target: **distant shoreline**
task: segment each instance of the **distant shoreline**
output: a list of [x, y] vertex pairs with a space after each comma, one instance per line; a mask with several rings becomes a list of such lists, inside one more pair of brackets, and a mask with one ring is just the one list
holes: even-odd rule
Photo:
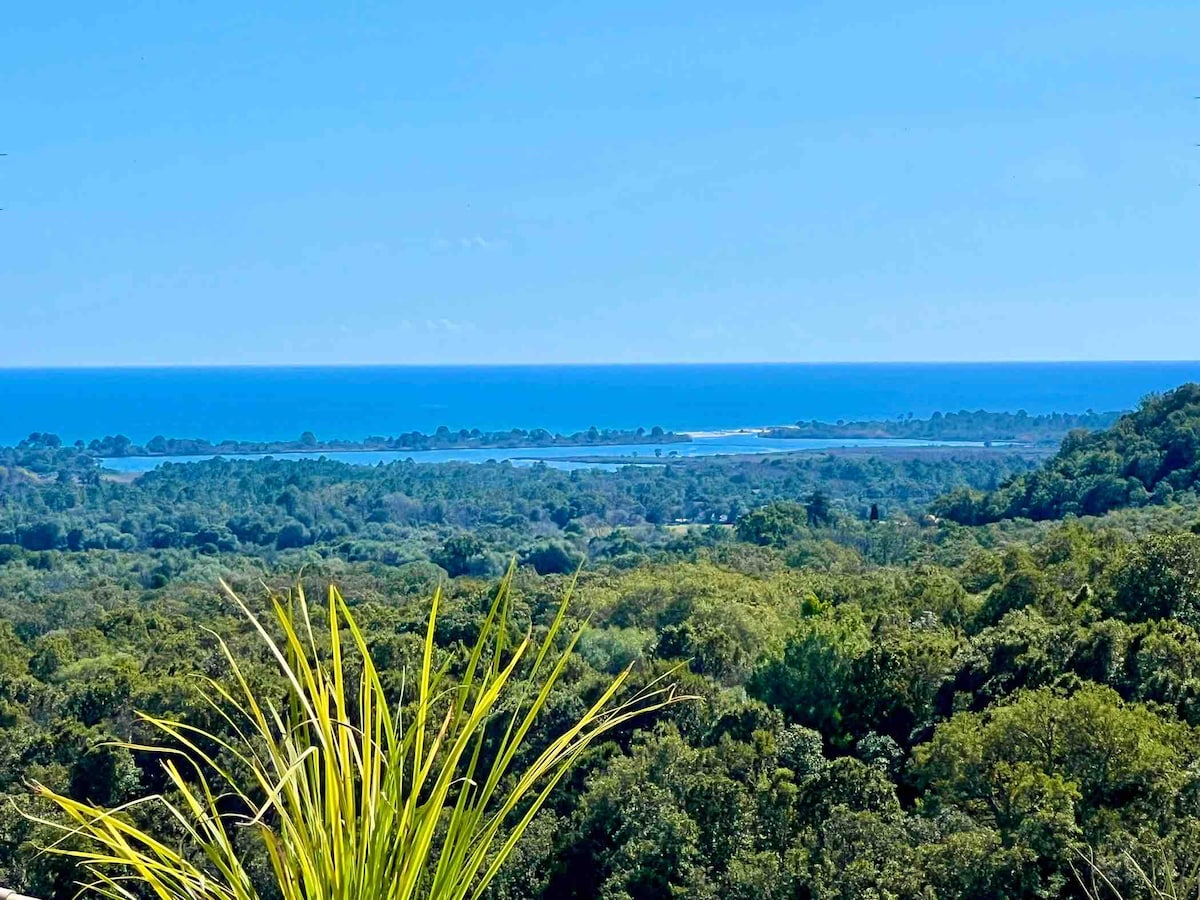
[[1042, 459], [1053, 455], [1055, 449], [1028, 445], [948, 445], [942, 444], [920, 445], [876, 445], [867, 446], [850, 446], [815, 448], [802, 447], [792, 450], [776, 450], [758, 453], [723, 453], [707, 455], [648, 457], [644, 456], [628, 457], [605, 456], [598, 454], [557, 457], [551, 460], [541, 457], [511, 457], [512, 461], [527, 463], [549, 462], [574, 464], [655, 466], [709, 463], [716, 461], [739, 463], [750, 461], [767, 462], [786, 457], [814, 454], [867, 457], [880, 456], [896, 459], [962, 454], [996, 456], [1020, 456], [1031, 459]]
[[[713, 438], [691, 442], [651, 445], [648, 453], [644, 445], [618, 445], [590, 447], [514, 448], [507, 450], [473, 448], [437, 451], [315, 452], [290, 454], [292, 460], [314, 461], [319, 460], [354, 465], [394, 464], [408, 462], [423, 466], [449, 464], [530, 466], [540, 464], [553, 468], [679, 465], [697, 465], [716, 460], [771, 460], [787, 456], [820, 454], [916, 458], [961, 454], [1036, 458], [1053, 452], [1053, 448], [1021, 444], [986, 445], [981, 442], [941, 442], [898, 439], [837, 440], [805, 442], [795, 441], [760, 441], [754, 433], [735, 433], [730, 439]], [[183, 457], [127, 457], [95, 460], [105, 473], [143, 473], [167, 464], [185, 465], [225, 458], [235, 462], [240, 457], [209, 454]], [[253, 463], [266, 459], [289, 461], [288, 454], [242, 454], [239, 459]]]
[[[252, 456], [324, 453], [391, 452], [424, 452], [478, 450], [507, 450], [527, 448], [581, 447], [615, 445], [663, 445], [691, 442], [690, 436], [656, 427], [650, 429], [622, 430], [593, 428], [567, 435], [550, 432], [544, 429], [483, 432], [478, 429], [452, 431], [444, 426], [432, 434], [410, 432], [395, 436], [371, 436], [359, 441], [337, 439], [319, 440], [310, 432], [305, 432], [298, 440], [280, 441], [223, 440], [217, 443], [198, 438], [184, 439], [156, 436], [140, 446], [121, 434], [94, 440], [84, 445], [81, 440], [72, 446], [77, 452], [99, 459], [145, 458], [149, 459], [206, 456]], [[57, 436], [34, 433], [28, 442], [62, 446]]]
[[694, 440], [700, 440], [741, 435], [749, 435], [762, 436], [772, 429], [790, 427], [786, 425], [770, 425], [769, 426], [737, 427], [733, 428], [698, 430], [682, 430], [676, 433], [685, 435]]
[[[545, 429], [494, 431], [440, 428], [435, 433], [408, 432], [394, 436], [370, 436], [361, 440], [320, 440], [310, 431], [295, 440], [275, 441], [184, 439], [156, 436], [140, 446], [121, 434], [72, 445], [79, 453], [99, 459], [220, 456], [224, 457], [328, 453], [465, 451], [634, 446], [656, 447], [735, 438], [775, 440], [860, 441], [912, 440], [937, 443], [981, 443], [987, 445], [1025, 445], [1056, 446], [1072, 429], [1096, 430], [1109, 427], [1120, 412], [1058, 413], [1030, 416], [1025, 413], [990, 412], [984, 410], [936, 413], [927, 418], [822, 422], [817, 420], [780, 425], [741, 426], [730, 428], [669, 431], [660, 427], [629, 429], [590, 429], [569, 434], [551, 433]], [[57, 435], [34, 433], [22, 444], [62, 446]]]
[[553, 433], [545, 429], [488, 431], [440, 428], [431, 434], [413, 431], [387, 437], [375, 435], [359, 440], [320, 440], [309, 430], [293, 440], [271, 441], [155, 437], [141, 445], [120, 434], [67, 445], [55, 434], [35, 432], [12, 448], [18, 452], [49, 452], [78, 457], [110, 469], [116, 460], [182, 462], [214, 458], [306, 457], [374, 454], [381, 460], [412, 458], [428, 461], [486, 461], [490, 454], [511, 460], [615, 461], [722, 455], [791, 452], [806, 449], [832, 450], [840, 441], [844, 447], [872, 445], [877, 449], [896, 446], [979, 446], [1007, 450], [1056, 448], [1071, 430], [1097, 430], [1109, 426], [1119, 413], [1056, 413], [1030, 416], [1024, 412], [963, 411], [946, 413], [936, 412], [929, 417], [827, 422], [814, 420], [785, 425], [761, 425], [669, 431], [662, 428], [602, 429], [594, 427], [569, 434]]
[[568, 434], [594, 426], [625, 430], [644, 423], [677, 432], [721, 433], [794, 422], [885, 421], [965, 410], [1025, 411], [1031, 416], [1062, 411], [1130, 409], [1146, 394], [1200, 379], [1200, 363], [1128, 363], [920, 364], [448, 367], [333, 367], [0, 369], [0, 394], [6, 402], [0, 428], [0, 445], [14, 446], [34, 430], [56, 432], [67, 443], [123, 433], [139, 445], [157, 436], [254, 439], [257, 443], [287, 443], [307, 429], [323, 439], [435, 431], [441, 425], [503, 432], [515, 425]]

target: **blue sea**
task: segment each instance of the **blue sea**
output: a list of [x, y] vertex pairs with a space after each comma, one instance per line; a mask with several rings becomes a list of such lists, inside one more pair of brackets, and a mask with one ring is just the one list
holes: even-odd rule
[[563, 433], [598, 427], [710, 431], [818, 420], [889, 418], [968, 409], [1025, 410], [1030, 413], [1100, 411], [1132, 408], [1146, 394], [1200, 378], [1200, 362], [1113, 362], [1103, 363], [665, 365], [603, 366], [0, 369], [0, 444], [12, 444], [34, 431], [53, 432], [70, 441], [121, 433], [140, 443], [155, 436], [258, 440], [294, 439], [307, 429], [322, 439], [354, 439], [413, 431], [432, 432], [439, 426], [492, 430], [539, 427]]

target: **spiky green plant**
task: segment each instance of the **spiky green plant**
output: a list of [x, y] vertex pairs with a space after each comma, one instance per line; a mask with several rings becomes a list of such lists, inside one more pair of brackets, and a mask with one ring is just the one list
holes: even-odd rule
[[[229, 684], [203, 677], [200, 692], [228, 728], [226, 736], [177, 721], [142, 714], [140, 718], [167, 736], [172, 747], [122, 743], [127, 749], [160, 753], [173, 790], [112, 809], [97, 808], [35, 784], [33, 790], [61, 810], [70, 824], [36, 818], [63, 833], [50, 851], [76, 858], [88, 877], [80, 892], [127, 899], [150, 893], [165, 900], [246, 900], [259, 897], [235, 835], [250, 828], [264, 841], [279, 891], [286, 900], [382, 900], [479, 898], [553, 788], [590, 744], [623, 723], [683, 698], [660, 678], [623, 701], [617, 698], [631, 675], [628, 668], [613, 680], [581, 718], [551, 741], [530, 763], [527, 738], [578, 641], [579, 631], [562, 641], [570, 591], [540, 642], [528, 630], [521, 641], [507, 641], [511, 571], [501, 584], [459, 678], [449, 679], [446, 666], [435, 669], [434, 629], [442, 592], [434, 594], [409, 716], [390, 706], [366, 641], [338, 590], [329, 588], [327, 651], [318, 652], [318, 631], [302, 588], [270, 602], [283, 639], [279, 641], [228, 585], [221, 585], [251, 624], [286, 680], [288, 697], [283, 709], [257, 695], [225, 641], [217, 637], [232, 676]], [[168, 813], [187, 839], [180, 844], [140, 829], [128, 813], [143, 804], [156, 804]]]
[[[1176, 865], [1164, 854], [1155, 862], [1144, 867], [1130, 852], [1126, 851], [1121, 854], [1121, 861], [1130, 879], [1139, 890], [1139, 895], [1156, 900], [1200, 900], [1200, 862], [1190, 862], [1182, 866]], [[1086, 854], [1080, 851], [1079, 855], [1083, 863], [1082, 869], [1072, 864], [1074, 874], [1088, 900], [1123, 900], [1124, 894], [1096, 860], [1094, 853]]]

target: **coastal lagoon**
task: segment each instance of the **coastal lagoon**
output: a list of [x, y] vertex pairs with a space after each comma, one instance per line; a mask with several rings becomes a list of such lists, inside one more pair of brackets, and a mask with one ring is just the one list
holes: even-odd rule
[[[624, 464], [647, 465], [663, 464], [675, 459], [727, 455], [788, 453], [846, 448], [903, 449], [942, 447], [982, 447], [978, 442], [940, 442], [894, 439], [782, 439], [762, 438], [751, 432], [699, 435], [691, 441], [656, 444], [613, 444], [589, 446], [448, 449], [423, 451], [339, 451], [230, 455], [227, 459], [260, 459], [270, 455], [280, 459], [327, 459], [359, 465], [373, 465], [409, 459], [421, 463], [469, 462], [473, 463], [506, 462], [516, 465], [531, 465], [541, 462], [556, 468], [616, 468]], [[216, 458], [208, 456], [119, 457], [100, 460], [104, 468], [125, 473], [149, 471], [166, 463], [190, 463]]]

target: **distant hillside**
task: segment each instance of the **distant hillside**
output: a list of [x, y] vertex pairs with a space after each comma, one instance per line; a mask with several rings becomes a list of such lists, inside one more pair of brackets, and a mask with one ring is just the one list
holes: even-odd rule
[[962, 490], [941, 498], [933, 505], [934, 514], [965, 524], [982, 524], [1007, 518], [1054, 519], [1070, 515], [1099, 515], [1113, 509], [1164, 501], [1176, 492], [1193, 489], [1200, 485], [1200, 384], [1189, 383], [1167, 393], [1146, 398], [1137, 410], [1120, 417], [1110, 429], [1093, 433], [1072, 431], [1064, 440], [1057, 454], [1036, 472], [1022, 475], [986, 494]]

